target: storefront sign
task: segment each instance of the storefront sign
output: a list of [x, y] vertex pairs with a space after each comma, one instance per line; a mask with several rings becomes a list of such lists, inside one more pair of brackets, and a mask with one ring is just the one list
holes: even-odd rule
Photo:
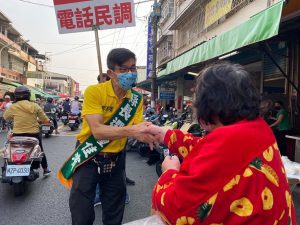
[[175, 90], [176, 89], [172, 88], [161, 87], [160, 90], [160, 99], [165, 100], [174, 100], [175, 98]]
[[163, 100], [174, 100], [175, 98], [175, 93], [161, 92], [160, 95], [160, 99]]
[[92, 31], [94, 25], [99, 25], [100, 30], [135, 26], [134, 4], [133, 0], [96, 0], [92, 1], [88, 0], [54, 0], [55, 11], [57, 20], [58, 28], [60, 34], [66, 33], [70, 33], [88, 31]]
[[76, 82], [75, 85], [75, 96], [79, 96], [80, 93], [79, 88], [79, 83]]
[[149, 16], [148, 21], [148, 33], [147, 50], [147, 61], [146, 76], [146, 80], [150, 79], [152, 74], [153, 64], [153, 38], [152, 21], [151, 16]]
[[205, 28], [209, 27], [211, 25], [216, 22], [221, 18], [231, 11], [232, 7], [232, 0], [212, 0], [206, 5], [205, 10]]

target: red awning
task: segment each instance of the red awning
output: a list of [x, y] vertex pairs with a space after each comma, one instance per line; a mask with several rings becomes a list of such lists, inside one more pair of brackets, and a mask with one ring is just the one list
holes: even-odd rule
[[61, 94], [56, 94], [62, 98], [69, 98], [70, 96], [69, 95], [64, 93], [59, 93]]

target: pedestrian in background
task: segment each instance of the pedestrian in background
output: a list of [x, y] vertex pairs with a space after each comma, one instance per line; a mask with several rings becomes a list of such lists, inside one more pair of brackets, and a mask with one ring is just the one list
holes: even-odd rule
[[290, 125], [288, 113], [286, 109], [285, 109], [282, 101], [277, 101], [274, 103], [274, 107], [277, 112], [276, 117], [277, 118], [274, 118], [275, 122], [270, 125], [270, 127], [274, 128], [274, 133], [278, 144], [279, 150], [280, 148], [281, 155], [286, 156], [287, 154], [287, 143], [286, 138], [285, 136], [289, 133], [291, 129], [291, 125]]

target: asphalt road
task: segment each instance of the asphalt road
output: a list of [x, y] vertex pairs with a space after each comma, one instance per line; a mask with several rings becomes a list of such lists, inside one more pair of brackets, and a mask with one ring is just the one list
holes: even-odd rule
[[[40, 178], [32, 183], [28, 183], [25, 195], [20, 197], [14, 197], [11, 185], [0, 183], [0, 225], [67, 225], [71, 224], [70, 215], [68, 204], [69, 191], [62, 186], [56, 178], [56, 174], [62, 164], [72, 151], [75, 144], [75, 133], [71, 132], [66, 128], [61, 128], [61, 134], [47, 139], [43, 139], [44, 148], [47, 155], [49, 166], [53, 173], [47, 178]], [[157, 178], [154, 166], [147, 166], [145, 158], [140, 157], [137, 153], [129, 152], [127, 155], [127, 173], [128, 177], [136, 181], [136, 186], [127, 186], [131, 201], [126, 207], [123, 222], [125, 223], [146, 217], [150, 215], [151, 196], [152, 189]], [[94, 224], [102, 224], [101, 215], [101, 206], [95, 207], [96, 219]], [[4, 144], [5, 134], [0, 134], [0, 147]]]

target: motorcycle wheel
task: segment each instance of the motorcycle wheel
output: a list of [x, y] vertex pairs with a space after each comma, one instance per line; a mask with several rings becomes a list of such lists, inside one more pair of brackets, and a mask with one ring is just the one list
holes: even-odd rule
[[71, 128], [71, 131], [75, 131], [75, 127], [73, 125]]
[[159, 178], [162, 174], [162, 162], [164, 161], [161, 160], [157, 162], [156, 165], [156, 172]]
[[15, 197], [16, 196], [20, 196], [24, 194], [25, 190], [25, 182], [23, 181], [19, 183], [13, 183], [13, 188]]
[[45, 135], [45, 138], [49, 138], [50, 136], [49, 132], [48, 134], [47, 132]]

